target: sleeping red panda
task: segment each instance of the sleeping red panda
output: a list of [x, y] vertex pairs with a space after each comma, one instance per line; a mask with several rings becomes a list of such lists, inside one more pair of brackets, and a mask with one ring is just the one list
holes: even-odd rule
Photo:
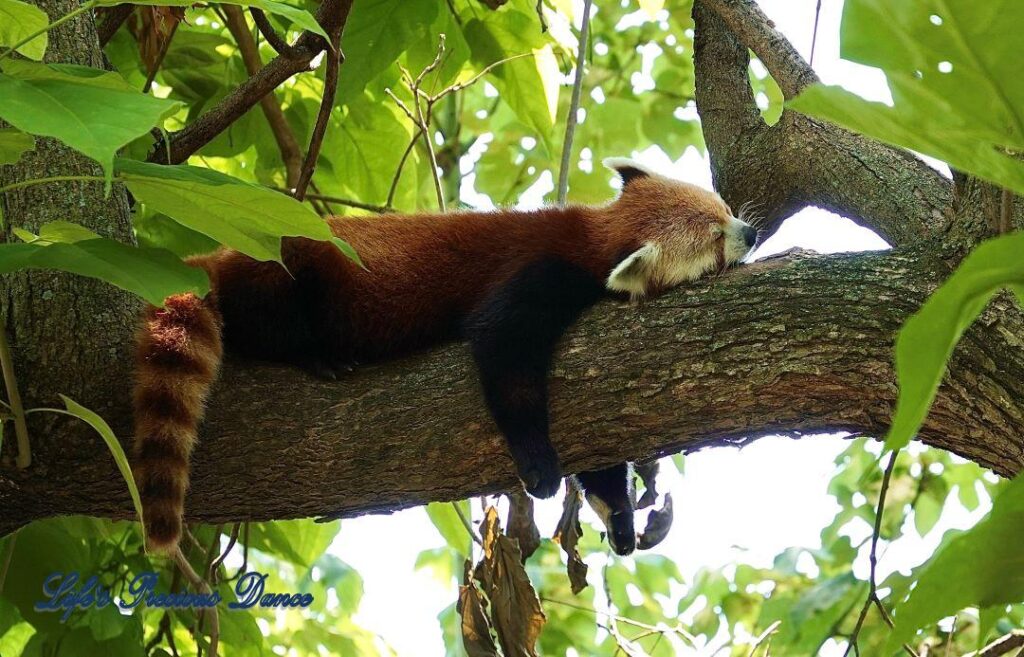
[[[581, 313], [608, 293], [639, 299], [740, 261], [756, 242], [756, 230], [736, 217], [716, 193], [659, 175], [630, 160], [614, 158], [604, 162], [618, 173], [623, 187], [618, 199], [605, 206], [329, 218], [332, 231], [355, 248], [366, 268], [359, 268], [329, 243], [286, 237], [281, 247], [286, 268], [225, 249], [189, 260], [209, 274], [212, 292], [203, 300], [190, 293], [168, 297], [163, 308], [148, 307], [138, 338], [134, 464], [151, 549], [173, 551], [180, 537], [190, 458], [206, 398], [225, 349], [242, 357], [296, 364], [328, 379], [355, 363], [396, 356], [452, 338], [467, 338], [477, 365], [486, 403], [506, 441], [518, 474], [530, 494], [545, 498], [557, 492], [564, 473], [548, 434], [547, 376], [558, 340]], [[628, 463], [576, 475], [588, 499], [607, 526], [610, 545], [620, 555], [634, 550], [632, 475]]]

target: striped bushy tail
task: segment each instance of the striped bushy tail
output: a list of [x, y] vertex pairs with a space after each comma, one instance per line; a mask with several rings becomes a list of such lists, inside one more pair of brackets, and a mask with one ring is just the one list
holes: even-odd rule
[[148, 307], [138, 336], [136, 355], [134, 472], [142, 503], [149, 549], [166, 553], [175, 550], [181, 535], [185, 493], [188, 487], [190, 456], [197, 438], [197, 429], [202, 417], [206, 398], [218, 371], [222, 355], [221, 322], [212, 293], [204, 300], [190, 293], [168, 297], [163, 308]]

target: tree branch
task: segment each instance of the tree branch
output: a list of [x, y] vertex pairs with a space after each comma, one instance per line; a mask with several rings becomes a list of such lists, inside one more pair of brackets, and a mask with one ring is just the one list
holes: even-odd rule
[[278, 34], [267, 18], [265, 14], [261, 9], [254, 7], [250, 7], [250, 13], [260, 33], [274, 49], [278, 54], [290, 54], [294, 56], [293, 48]]
[[763, 207], [768, 234], [778, 227], [783, 219], [811, 204], [833, 211], [873, 230], [895, 246], [907, 246], [942, 233], [948, 225], [952, 198], [952, 183], [910, 153], [887, 146], [830, 124], [824, 124], [787, 110], [776, 125], [767, 127], [759, 117], [747, 77], [747, 48], [756, 52], [788, 97], [816, 80], [812, 71], [751, 0], [699, 0], [694, 4], [696, 99], [711, 160], [716, 187], [734, 208], [750, 201], [756, 209]]
[[[560, 351], [552, 377], [552, 436], [568, 473], [715, 445], [743, 444], [761, 435], [841, 432], [880, 436], [888, 425], [895, 389], [890, 359], [895, 331], [946, 273], [922, 251], [841, 256], [797, 256], [748, 265], [722, 277], [676, 290], [637, 309], [610, 302], [599, 305], [573, 330]], [[466, 346], [457, 343], [400, 361], [360, 367], [337, 383], [325, 383], [295, 369], [229, 361], [212, 397], [195, 457], [187, 511], [190, 521], [226, 522], [390, 511], [435, 500], [454, 500], [518, 486], [506, 448], [486, 412]], [[921, 435], [923, 441], [955, 452], [1008, 476], [1024, 464], [1024, 440], [1018, 426], [1024, 414], [1024, 351], [1007, 343], [1003, 335], [1024, 336], [1024, 321], [1011, 300], [998, 300], [990, 315], [969, 330]], [[95, 436], [35, 443], [36, 467], [24, 472], [9, 467], [0, 471], [1, 530], [59, 512], [130, 518], [133, 508], [111, 460], [95, 458]], [[129, 410], [106, 413], [120, 436], [128, 436]]]
[[[155, 145], [148, 161], [165, 164], [179, 164], [205, 145], [286, 80], [299, 72], [308, 71], [312, 60], [329, 46], [322, 37], [305, 31], [289, 52], [278, 56], [240, 85], [217, 104], [186, 127], [170, 136], [170, 149], [161, 141]], [[317, 20], [328, 34], [343, 29], [354, 0], [324, 0], [316, 14]]]
[[[260, 105], [277, 144], [286, 170], [286, 183], [289, 188], [294, 188], [298, 181], [302, 164], [302, 155], [294, 134], [284, 115], [277, 98], [272, 91], [260, 100]], [[248, 27], [241, 9], [234, 5], [222, 5], [226, 20], [226, 25], [236, 41], [245, 66], [250, 76], [256, 75], [263, 66], [256, 43]], [[252, 8], [254, 18], [258, 9]]]

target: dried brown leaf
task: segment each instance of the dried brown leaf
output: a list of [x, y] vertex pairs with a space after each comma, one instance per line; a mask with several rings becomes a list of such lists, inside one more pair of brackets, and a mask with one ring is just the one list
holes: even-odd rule
[[534, 504], [532, 498], [521, 489], [508, 494], [510, 508], [506, 528], [506, 535], [518, 541], [524, 563], [538, 548], [541, 541], [540, 533], [534, 519]]
[[654, 510], [649, 514], [644, 531], [638, 538], [637, 548], [643, 550], [647, 550], [659, 544], [668, 534], [673, 522], [673, 506], [671, 493], [666, 493], [662, 508]]
[[158, 65], [165, 42], [171, 35], [177, 24], [185, 18], [185, 8], [181, 7], [155, 6], [139, 6], [130, 18], [128, 24], [129, 29], [137, 41], [141, 60], [146, 68], [147, 72], [151, 72]]
[[634, 466], [634, 471], [640, 478], [645, 488], [644, 492], [636, 505], [635, 509], [643, 509], [652, 506], [655, 502], [658, 495], [656, 487], [656, 479], [660, 469], [659, 461], [654, 460], [644, 463], [639, 463]]
[[490, 602], [492, 623], [505, 657], [537, 657], [535, 645], [546, 619], [535, 591], [522, 564], [521, 554], [517, 543], [501, 532], [497, 509], [491, 506], [486, 511], [483, 526], [483, 538], [484, 558], [477, 566], [476, 576]]
[[588, 586], [587, 577], [588, 566], [582, 561], [577, 548], [578, 541], [582, 535], [582, 530], [579, 520], [579, 512], [582, 502], [582, 496], [579, 488], [574, 479], [570, 478], [567, 483], [566, 494], [563, 504], [563, 511], [559, 521], [554, 538], [560, 545], [567, 556], [567, 572], [570, 582], [572, 592], [577, 595]]
[[456, 608], [461, 618], [461, 630], [464, 648], [469, 657], [499, 657], [491, 632], [491, 626], [486, 614], [486, 601], [470, 576], [471, 562], [466, 560], [463, 583], [459, 591], [459, 597]]

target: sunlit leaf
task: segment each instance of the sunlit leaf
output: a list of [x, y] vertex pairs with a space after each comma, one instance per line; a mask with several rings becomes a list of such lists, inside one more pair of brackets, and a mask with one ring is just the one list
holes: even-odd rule
[[[11, 47], [46, 27], [50, 23], [47, 14], [37, 7], [19, 0], [0, 0], [0, 50]], [[48, 34], [44, 32], [16, 49], [18, 53], [32, 60], [41, 60], [46, 50], [48, 42]]]
[[24, 231], [18, 231], [19, 235], [31, 238], [32, 242], [0, 244], [0, 273], [31, 269], [52, 269], [99, 279], [138, 295], [154, 305], [161, 305], [167, 296], [187, 291], [203, 296], [209, 291], [209, 282], [205, 271], [187, 265], [171, 253], [162, 249], [129, 246], [94, 234], [82, 227], [64, 222], [54, 222], [43, 226], [38, 237]]
[[[245, 7], [255, 7], [262, 10], [266, 13], [278, 15], [288, 19], [297, 27], [320, 35], [326, 38], [328, 37], [313, 15], [303, 9], [273, 0], [218, 0], [218, 4], [227, 4]], [[139, 5], [190, 7], [195, 3], [188, 0], [140, 0], [132, 3]], [[98, 0], [97, 5], [103, 7], [112, 7], [122, 3], [115, 0]]]
[[0, 65], [0, 117], [23, 132], [55, 138], [99, 162], [109, 177], [115, 153], [122, 147], [160, 123], [178, 109], [178, 103], [149, 96], [130, 86], [119, 75], [87, 67], [67, 64], [44, 65], [20, 60], [4, 59]]
[[32, 150], [35, 145], [35, 141], [31, 136], [11, 128], [0, 128], [0, 166], [12, 164], [18, 162], [24, 153]]

